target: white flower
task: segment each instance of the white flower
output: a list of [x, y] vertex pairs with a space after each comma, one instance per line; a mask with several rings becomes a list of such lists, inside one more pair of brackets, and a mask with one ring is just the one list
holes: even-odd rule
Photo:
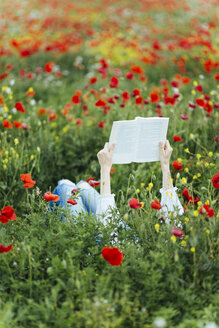
[[15, 80], [13, 79], [8, 83], [12, 86], [15, 84]]
[[153, 323], [156, 328], [162, 328], [166, 327], [166, 320], [165, 319], [161, 317], [157, 317], [154, 321]]
[[31, 99], [30, 102], [30, 103], [33, 107], [36, 103], [35, 99]]

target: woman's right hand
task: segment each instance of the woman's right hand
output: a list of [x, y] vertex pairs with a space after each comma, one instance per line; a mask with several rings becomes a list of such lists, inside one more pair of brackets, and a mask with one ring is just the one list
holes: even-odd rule
[[164, 142], [160, 141], [159, 144], [159, 150], [160, 160], [162, 168], [165, 167], [169, 166], [170, 158], [173, 150], [171, 146], [170, 145], [168, 140], [167, 140]]
[[113, 144], [105, 143], [105, 145], [103, 149], [99, 151], [97, 155], [101, 168], [110, 169], [111, 169], [112, 164], [113, 154], [115, 146], [115, 144]]

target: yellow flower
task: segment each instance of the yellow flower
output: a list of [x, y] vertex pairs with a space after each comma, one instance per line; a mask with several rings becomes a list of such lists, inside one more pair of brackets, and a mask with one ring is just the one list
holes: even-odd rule
[[194, 174], [193, 179], [197, 179], [197, 176], [195, 175]]
[[140, 189], [138, 189], [137, 188], [136, 193], [140, 193]]
[[189, 168], [186, 167], [184, 170], [187, 174], [188, 170], [189, 172]]
[[195, 90], [192, 90], [191, 92], [194, 96], [196, 94]]
[[181, 180], [182, 184], [186, 184], [187, 182], [187, 180], [184, 176]]
[[197, 203], [198, 206], [201, 206], [202, 204], [201, 200], [200, 202], [199, 200]]
[[209, 163], [207, 161], [205, 164], [205, 167], [208, 167], [209, 165]]
[[174, 235], [170, 237], [171, 240], [174, 244], [176, 241], [176, 237]]
[[204, 203], [207, 205], [211, 204], [210, 203], [210, 201], [208, 200]]
[[177, 158], [178, 163], [179, 162], [182, 162], [182, 159], [181, 158]]
[[159, 232], [160, 224], [157, 223], [157, 225], [156, 223], [154, 227], [157, 233]]
[[14, 141], [14, 142], [16, 146], [19, 142], [18, 138], [15, 138]]
[[196, 174], [198, 175], [196, 176], [201, 177], [201, 174], [199, 173]]
[[3, 167], [6, 171], [7, 168], [7, 165], [4, 164]]
[[189, 222], [189, 218], [187, 217], [184, 219], [186, 224], [187, 223]]
[[192, 133], [190, 133], [190, 138], [193, 139], [194, 138], [194, 134]]
[[196, 218], [199, 214], [198, 210], [195, 210], [193, 213], [193, 214]]
[[189, 149], [187, 148], [183, 150], [187, 153], [189, 153]]
[[30, 160], [33, 160], [35, 156], [33, 154], [30, 156]]
[[193, 81], [193, 85], [196, 86], [198, 85], [197, 81]]
[[199, 166], [202, 164], [200, 163], [202, 162], [198, 161], [195, 163]]
[[186, 247], [187, 244], [185, 240], [182, 240], [181, 243], [182, 246], [185, 247]]
[[145, 185], [145, 183], [141, 183], [141, 187], [144, 187]]
[[197, 159], [200, 159], [201, 158], [201, 154], [196, 154]]
[[210, 230], [209, 229], [205, 229], [205, 233], [208, 234], [210, 234]]
[[191, 247], [190, 250], [191, 252], [195, 252], [195, 247]]
[[217, 217], [219, 217], [219, 211], [217, 214]]
[[153, 183], [151, 181], [148, 185], [149, 188], [152, 188], [153, 187]]
[[142, 209], [144, 206], [144, 202], [140, 202], [140, 204], [142, 205]]
[[212, 166], [216, 166], [215, 165], [214, 163], [210, 163], [211, 168]]

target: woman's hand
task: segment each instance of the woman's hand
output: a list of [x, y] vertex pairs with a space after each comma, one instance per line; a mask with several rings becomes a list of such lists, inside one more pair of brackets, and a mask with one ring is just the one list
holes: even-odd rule
[[161, 165], [162, 169], [166, 167], [169, 167], [170, 159], [173, 150], [172, 147], [170, 145], [168, 140], [166, 140], [165, 143], [161, 141], [159, 143], [159, 152]]
[[113, 154], [115, 146], [115, 144], [113, 144], [105, 143], [105, 145], [103, 149], [99, 151], [97, 155], [99, 162], [100, 165], [102, 169], [109, 169], [110, 171], [112, 164]]

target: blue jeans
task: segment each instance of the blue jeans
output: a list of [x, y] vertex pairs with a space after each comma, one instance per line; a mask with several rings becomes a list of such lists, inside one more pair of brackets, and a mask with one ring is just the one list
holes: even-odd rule
[[[55, 202], [49, 202], [51, 209], [55, 209], [56, 206], [60, 206], [65, 209], [68, 208], [71, 214], [77, 217], [79, 213], [93, 213], [95, 216], [96, 212], [98, 199], [100, 195], [97, 191], [86, 182], [82, 180], [76, 184], [67, 179], [63, 179], [58, 181], [58, 186], [54, 189], [53, 194], [59, 195], [59, 201]], [[71, 193], [73, 189], [79, 189], [79, 194], [77, 198], [76, 197], [77, 205], [72, 205], [67, 203], [67, 200], [74, 197]], [[60, 218], [64, 221], [63, 214]]]

